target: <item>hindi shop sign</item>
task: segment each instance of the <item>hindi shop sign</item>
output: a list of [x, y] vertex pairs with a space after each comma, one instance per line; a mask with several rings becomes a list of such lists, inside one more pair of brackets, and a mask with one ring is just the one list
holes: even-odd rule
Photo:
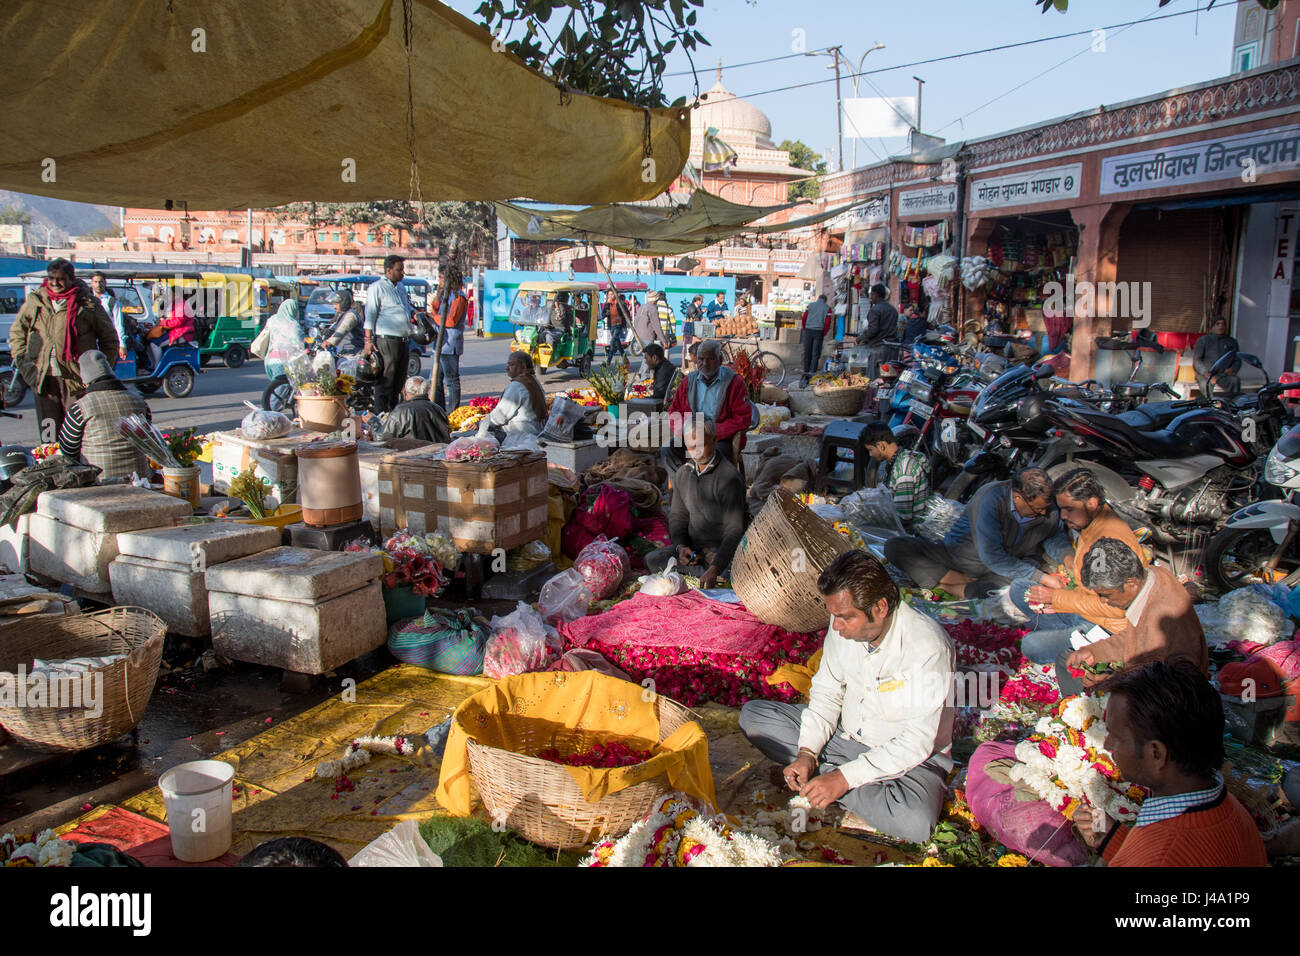
[[901, 192], [899, 196], [898, 211], [900, 218], [932, 218], [955, 212], [957, 207], [957, 186], [953, 184]]
[[1103, 159], [1099, 191], [1103, 195], [1238, 178], [1251, 183], [1260, 174], [1300, 169], [1300, 125], [1263, 130]]
[[1081, 194], [1081, 179], [1082, 163], [1034, 170], [1002, 176], [975, 180], [971, 185], [971, 211], [980, 211], [1067, 199], [1078, 199]]

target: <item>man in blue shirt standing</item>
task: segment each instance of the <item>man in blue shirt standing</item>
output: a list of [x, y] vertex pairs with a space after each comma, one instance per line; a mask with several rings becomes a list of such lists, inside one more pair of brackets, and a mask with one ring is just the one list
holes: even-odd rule
[[374, 411], [378, 414], [388, 412], [401, 401], [408, 369], [413, 309], [402, 281], [404, 277], [404, 258], [397, 255], [388, 255], [384, 261], [384, 277], [367, 288], [365, 308], [365, 342], [363, 355], [377, 350], [384, 366], [375, 388]]
[[1049, 561], [1053, 567], [1071, 551], [1070, 540], [1062, 525], [1052, 493], [1052, 483], [1043, 469], [1027, 467], [1010, 480], [987, 484], [973, 496], [964, 513], [940, 544], [915, 537], [899, 536], [886, 541], [885, 556], [923, 589], [942, 588], [957, 597], [983, 597], [1023, 576], [1038, 584], [1064, 586], [1065, 582], [1040, 566]]
[[724, 292], [720, 291], [716, 293], [715, 300], [708, 305], [706, 309], [706, 318], [708, 322], [714, 323], [727, 317], [728, 310]]

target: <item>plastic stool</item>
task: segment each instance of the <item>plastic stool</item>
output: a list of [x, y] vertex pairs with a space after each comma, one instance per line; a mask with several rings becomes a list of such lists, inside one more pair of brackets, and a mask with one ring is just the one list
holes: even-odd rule
[[[866, 483], [866, 471], [870, 458], [866, 448], [865, 433], [869, 424], [849, 421], [839, 421], [828, 424], [823, 433], [818, 464], [817, 487], [821, 493], [849, 493], [863, 487]], [[850, 461], [853, 463], [853, 479], [849, 481], [831, 476], [837, 465]]]

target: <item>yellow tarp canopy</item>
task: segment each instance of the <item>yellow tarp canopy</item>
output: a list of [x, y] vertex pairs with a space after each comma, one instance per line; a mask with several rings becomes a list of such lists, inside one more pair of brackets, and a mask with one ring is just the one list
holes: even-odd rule
[[650, 255], [676, 255], [696, 251], [736, 235], [784, 232], [802, 228], [834, 217], [870, 199], [862, 200], [800, 218], [766, 225], [755, 225], [758, 221], [774, 213], [800, 205], [794, 202], [773, 206], [750, 206], [734, 203], [703, 190], [696, 190], [685, 204], [667, 206], [604, 204], [576, 210], [537, 208], [501, 201], [494, 203], [498, 215], [514, 233], [526, 240], [585, 240], [631, 254]]
[[[412, 198], [406, 103], [413, 102], [414, 149], [423, 200], [484, 200], [523, 196], [556, 204], [648, 200], [669, 187], [685, 164], [690, 136], [686, 109], [647, 110], [619, 101], [559, 92], [553, 83], [506, 52], [494, 52], [489, 34], [437, 0], [410, 0], [408, 25], [402, 0], [281, 0], [275, 4], [203, 0], [99, 0], [92, 4], [24, 0], [7, 4], [0, 30], [6, 65], [0, 76], [0, 100], [5, 106], [5, 134], [0, 140], [0, 188], [82, 201], [160, 208], [169, 200], [196, 209], [267, 207], [294, 201], [360, 201]], [[409, 24], [412, 41], [409, 64], [402, 33]]]

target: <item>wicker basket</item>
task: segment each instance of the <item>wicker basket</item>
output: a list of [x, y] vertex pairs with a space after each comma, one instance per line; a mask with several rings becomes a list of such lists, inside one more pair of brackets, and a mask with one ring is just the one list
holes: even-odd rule
[[0, 707], [0, 723], [17, 744], [27, 749], [49, 753], [77, 752], [108, 743], [135, 728], [143, 715], [157, 679], [166, 627], [157, 615], [140, 607], [116, 607], [99, 613], [35, 618], [27, 628], [9, 635], [0, 649], [0, 671], [12, 680], [19, 667], [29, 667], [35, 658], [54, 660], [127, 653], [126, 659], [88, 673], [103, 676], [99, 693], [100, 715], [91, 718], [84, 707]]
[[858, 387], [824, 386], [814, 386], [813, 391], [822, 414], [832, 416], [855, 416], [863, 410], [867, 389]]
[[[506, 819], [508, 826], [532, 843], [562, 850], [622, 835], [652, 811], [657, 800], [672, 790], [663, 775], [633, 785], [593, 803], [588, 802], [565, 766], [535, 757], [482, 744], [471, 739], [466, 743], [472, 778], [487, 812], [495, 819]], [[659, 694], [654, 702], [660, 725], [661, 743], [694, 717], [686, 707]], [[522, 722], [522, 730], [537, 729], [537, 738], [525, 747], [537, 751], [554, 745], [554, 725], [536, 722]], [[594, 735], [575, 731], [564, 745], [578, 752], [608, 738], [608, 734]]]
[[747, 610], [765, 623], [798, 633], [813, 632], [825, 627], [829, 616], [816, 584], [819, 575], [835, 558], [851, 549], [848, 539], [834, 531], [828, 523], [813, 513], [785, 488], [778, 487], [772, 493], [744, 536], [733, 560], [731, 577], [733, 588]]

